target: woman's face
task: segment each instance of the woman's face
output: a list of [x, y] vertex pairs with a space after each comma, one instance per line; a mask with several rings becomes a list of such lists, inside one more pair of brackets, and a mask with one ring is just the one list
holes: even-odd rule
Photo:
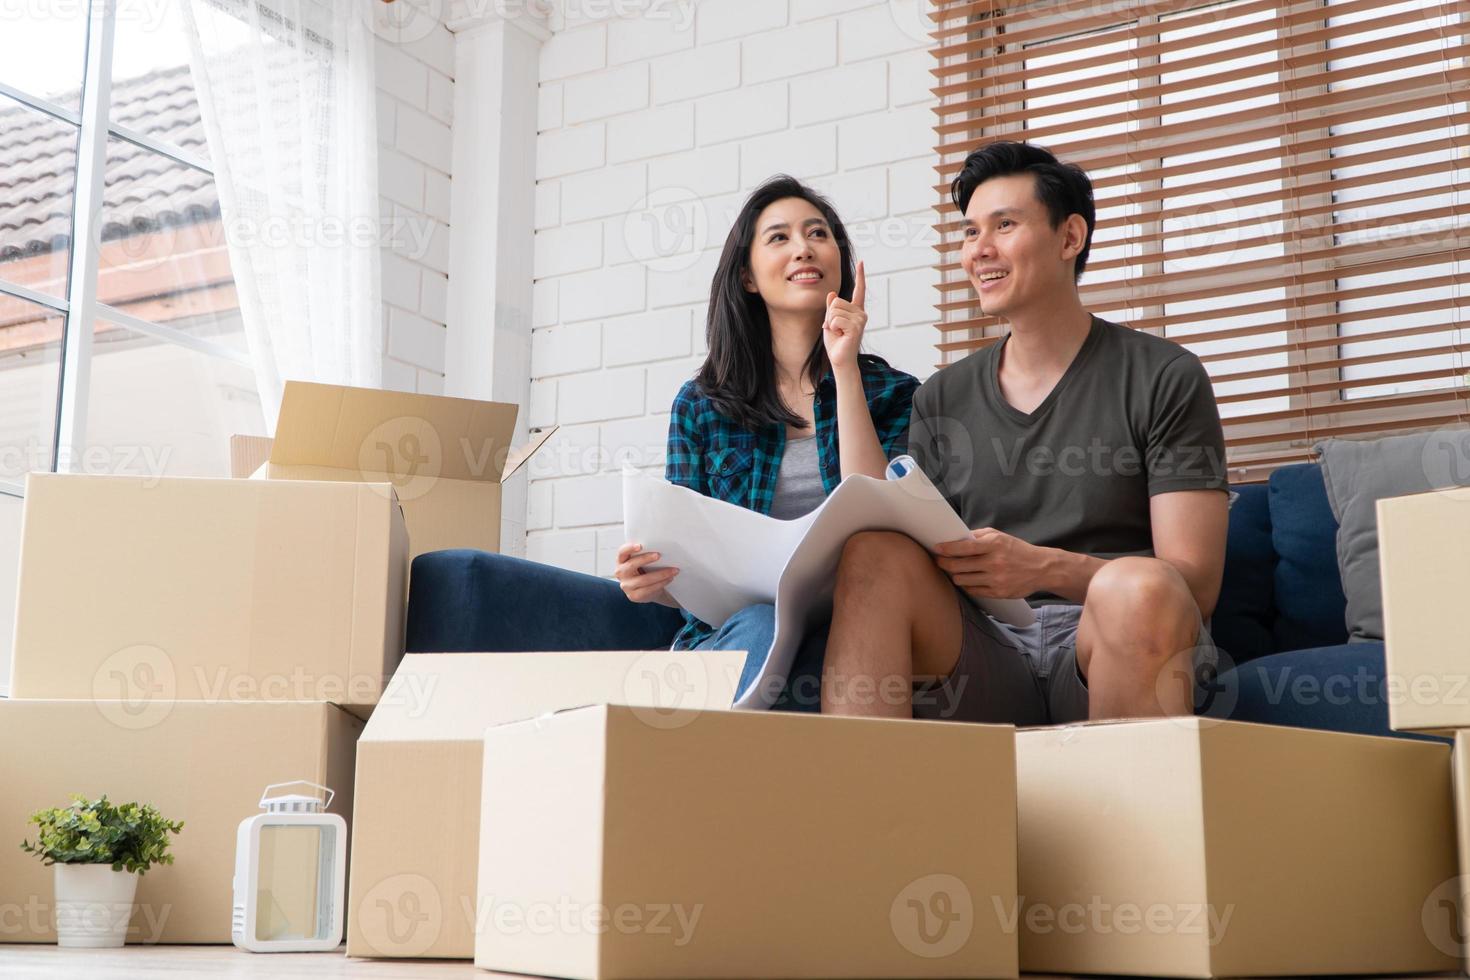
[[745, 289], [760, 295], [770, 309], [794, 312], [824, 312], [828, 293], [841, 291], [841, 255], [832, 230], [822, 213], [812, 203], [800, 198], [785, 198], [768, 205], [758, 217], [749, 256], [749, 268], [743, 275]]

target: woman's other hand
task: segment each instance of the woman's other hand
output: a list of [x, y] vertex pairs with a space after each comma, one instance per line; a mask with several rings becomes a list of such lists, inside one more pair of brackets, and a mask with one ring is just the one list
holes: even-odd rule
[[624, 544], [618, 551], [614, 575], [627, 598], [635, 602], [655, 602], [674, 608], [680, 608], [678, 603], [666, 592], [666, 587], [678, 573], [678, 568], [654, 568], [649, 566], [661, 557], [658, 552], [642, 552], [642, 544], [630, 542]]

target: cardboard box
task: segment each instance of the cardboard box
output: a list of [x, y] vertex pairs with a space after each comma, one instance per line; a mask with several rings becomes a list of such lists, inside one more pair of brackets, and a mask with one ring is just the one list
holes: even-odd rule
[[1021, 969], [1029, 972], [1197, 977], [1441, 972], [1458, 966], [1426, 934], [1423, 912], [1436, 889], [1455, 888], [1456, 862], [1448, 745], [1183, 717], [1029, 730], [1018, 733], [1020, 943]]
[[518, 406], [465, 399], [290, 381], [284, 387], [279, 419], [264, 476], [271, 479], [393, 483], [404, 511], [410, 538], [411, 556], [452, 548], [471, 548], [494, 552], [500, 549], [501, 487], [556, 430], [552, 427], [518, 450], [511, 447]]
[[1014, 728], [998, 726], [735, 711], [681, 711], [672, 723], [652, 724], [635, 709], [602, 704], [497, 727], [485, 736], [476, 966], [493, 970], [576, 978], [847, 977], [1013, 977], [1017, 975], [1016, 935], [1003, 925], [1016, 900]]
[[230, 436], [230, 478], [248, 478], [268, 462], [273, 440], [269, 437], [237, 434]]
[[1387, 677], [1385, 687], [1391, 727], [1403, 731], [1432, 731], [1448, 735], [1452, 729], [1470, 728], [1470, 632], [1465, 629], [1461, 614], [1470, 595], [1470, 488], [1458, 488], [1377, 501]]
[[474, 954], [474, 907], [481, 804], [481, 767], [485, 732], [488, 726], [572, 705], [609, 701], [655, 706], [644, 709], [657, 719], [658, 705], [731, 706], [745, 656], [743, 652], [622, 652], [412, 654], [406, 657], [366, 729], [360, 747], [347, 928], [349, 956], [470, 959]]
[[22, 839], [35, 839], [29, 815], [40, 809], [67, 804], [73, 794], [152, 804], [167, 818], [184, 822], [181, 834], [170, 838], [174, 864], [156, 866], [140, 877], [129, 942], [230, 943], [236, 830], [240, 821], [260, 811], [257, 804], [267, 784], [305, 778], [338, 791], [331, 810], [351, 819], [354, 744], [363, 722], [339, 708], [325, 703], [168, 703], [154, 713], [127, 702], [0, 700], [0, 797], [0, 942], [54, 942], [54, 870], [18, 847]]
[[403, 653], [408, 545], [404, 523], [389, 485], [31, 474], [24, 505], [11, 692], [13, 698], [240, 700], [330, 700], [366, 716]]
[[1470, 974], [1470, 732], [1462, 731], [1455, 734], [1453, 752], [1453, 784], [1460, 876], [1455, 882], [1440, 889], [1425, 903], [1424, 924], [1426, 932], [1437, 948], [1460, 959], [1466, 972]]

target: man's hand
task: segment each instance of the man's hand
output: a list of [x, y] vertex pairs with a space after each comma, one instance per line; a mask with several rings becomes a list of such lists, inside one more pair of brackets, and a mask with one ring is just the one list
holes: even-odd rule
[[1051, 550], [1032, 545], [1020, 539], [991, 528], [972, 530], [970, 537], [938, 545], [936, 563], [957, 586], [976, 598], [1024, 598], [1035, 592], [1045, 590], [1044, 581]]

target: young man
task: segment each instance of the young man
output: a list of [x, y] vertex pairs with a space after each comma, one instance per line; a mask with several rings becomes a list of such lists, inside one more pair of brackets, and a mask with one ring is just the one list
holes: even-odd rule
[[[914, 396], [909, 452], [973, 530], [969, 538], [940, 546], [938, 558], [901, 533], [867, 532], [851, 537], [842, 557], [822, 682], [823, 712], [1039, 724], [1105, 718], [1192, 714], [1196, 668], [1216, 657], [1203, 623], [1213, 611], [1222, 575], [1228, 511], [1222, 430], [1209, 379], [1199, 360], [1177, 344], [1094, 317], [1082, 306], [1075, 283], [1085, 267], [1096, 216], [1087, 174], [1033, 145], [996, 142], [970, 154], [951, 192], [965, 223], [961, 261], [984, 312], [1007, 321], [1006, 337], [935, 374]], [[1026, 598], [1038, 617], [1034, 626], [1013, 628], [988, 617], [970, 598]]]

